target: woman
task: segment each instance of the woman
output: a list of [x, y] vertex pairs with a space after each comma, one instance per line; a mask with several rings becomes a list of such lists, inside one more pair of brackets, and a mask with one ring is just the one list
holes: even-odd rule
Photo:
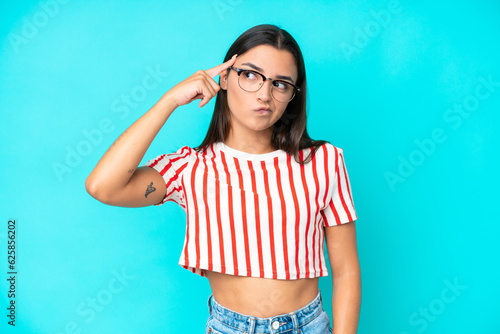
[[[224, 63], [205, 71], [199, 70], [164, 94], [156, 104], [125, 131], [102, 157], [86, 181], [87, 192], [105, 204], [129, 207], [160, 205], [170, 200], [178, 203], [187, 213], [186, 237], [179, 264], [192, 272], [208, 279], [213, 293], [208, 300], [209, 315], [204, 333], [331, 333], [330, 318], [322, 307], [322, 298], [318, 285], [319, 276], [328, 276], [324, 253], [325, 239], [333, 275], [333, 332], [347, 334], [357, 331], [361, 295], [360, 272], [357, 253], [355, 225], [356, 216], [342, 150], [325, 141], [312, 141], [306, 130], [306, 78], [303, 57], [295, 40], [285, 31], [273, 25], [258, 25], [244, 32], [228, 50]], [[196, 148], [184, 146], [174, 153], [160, 155], [137, 167], [156, 135], [175, 109], [200, 98], [199, 107], [206, 105], [216, 95], [215, 109], [205, 140]], [[220, 74], [219, 84], [212, 78]]]

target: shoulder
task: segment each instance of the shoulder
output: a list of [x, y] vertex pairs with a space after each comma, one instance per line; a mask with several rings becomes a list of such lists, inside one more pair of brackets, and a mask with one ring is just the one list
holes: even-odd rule
[[169, 150], [169, 152], [161, 154], [156, 157], [148, 162], [148, 164], [152, 164], [154, 165], [158, 164], [163, 165], [172, 165], [177, 166], [182, 165], [189, 161], [196, 151], [192, 148], [188, 146], [183, 146], [175, 150]]
[[195, 151], [192, 147], [185, 145], [181, 147], [176, 150], [175, 152], [179, 154], [180, 153], [190, 153], [190, 154], [194, 151]]
[[326, 142], [317, 148], [316, 153], [317, 154], [324, 159], [335, 162], [342, 154], [343, 156], [343, 149], [330, 143], [331, 142]]
[[186, 145], [178, 148], [175, 152], [168, 154], [168, 158], [175, 158], [175, 160], [184, 163], [189, 161], [194, 162], [198, 160], [201, 161], [210, 157], [214, 156], [214, 149], [212, 145], [208, 145], [203, 147], [197, 146], [198, 147], [193, 147]]
[[173, 152], [167, 154], [168, 156], [172, 158], [177, 157], [188, 157], [196, 153], [196, 151], [192, 148], [189, 146], [186, 145], [179, 148]]

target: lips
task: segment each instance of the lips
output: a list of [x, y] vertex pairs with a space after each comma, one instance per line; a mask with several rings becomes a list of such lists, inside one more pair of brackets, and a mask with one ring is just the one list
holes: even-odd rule
[[256, 111], [261, 112], [270, 112], [270, 109], [268, 108], [259, 108], [257, 109], [256, 110]]

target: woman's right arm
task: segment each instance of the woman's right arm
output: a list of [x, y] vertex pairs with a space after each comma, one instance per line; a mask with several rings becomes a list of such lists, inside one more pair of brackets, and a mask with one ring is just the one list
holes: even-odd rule
[[[117, 206], [134, 207], [147, 206], [162, 201], [166, 193], [165, 183], [161, 175], [155, 170], [149, 167], [137, 167], [147, 150], [161, 128], [176, 108], [176, 103], [167, 92], [153, 107], [136, 121], [120, 135], [101, 158], [86, 180], [85, 184], [87, 192], [93, 197], [103, 203]], [[146, 191], [151, 183], [156, 190], [146, 195]]]
[[87, 192], [93, 197], [103, 203], [110, 205], [128, 207], [140, 207], [160, 203], [166, 195], [166, 184], [159, 172], [149, 167], [138, 167], [147, 150], [161, 128], [176, 108], [197, 99], [201, 99], [199, 106], [205, 106], [216, 94], [221, 88], [212, 78], [233, 64], [236, 58], [234, 57], [224, 63], [205, 71], [199, 70], [164, 94], [156, 104], [121, 134], [101, 158], [86, 180], [85, 185]]

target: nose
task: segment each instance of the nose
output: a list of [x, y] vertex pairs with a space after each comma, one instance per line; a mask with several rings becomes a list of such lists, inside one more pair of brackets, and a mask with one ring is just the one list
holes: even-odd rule
[[[265, 80], [260, 88], [256, 93], [258, 98], [259, 98], [264, 101], [270, 100], [271, 98], [272, 80], [268, 79], [269, 80]], [[266, 85], [267, 82], [269, 82], [269, 85]]]

